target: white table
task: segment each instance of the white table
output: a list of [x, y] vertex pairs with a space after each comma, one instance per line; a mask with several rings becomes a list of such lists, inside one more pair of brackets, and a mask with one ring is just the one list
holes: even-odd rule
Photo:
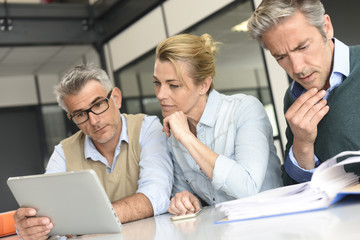
[[221, 224], [214, 224], [215, 221], [224, 218], [223, 213], [213, 207], [205, 207], [202, 213], [197, 218], [176, 222], [170, 221], [170, 214], [166, 214], [125, 224], [123, 226], [123, 230], [121, 234], [83, 236], [76, 239], [116, 240], [154, 240], [180, 240], [178, 239], [215, 240], [238, 239], [245, 240], [250, 239], [283, 240], [317, 239], [332, 240], [347, 239], [345, 240], [360, 239], [360, 197], [353, 197], [355, 198], [346, 199], [339, 204], [327, 210], [260, 219], [233, 223]]

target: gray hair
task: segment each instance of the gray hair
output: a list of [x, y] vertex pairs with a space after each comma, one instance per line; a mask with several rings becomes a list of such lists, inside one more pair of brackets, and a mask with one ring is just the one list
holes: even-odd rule
[[113, 85], [105, 71], [96, 66], [91, 64], [85, 65], [78, 65], [69, 70], [63, 77], [61, 81], [55, 88], [55, 92], [59, 106], [67, 112], [68, 112], [64, 102], [64, 98], [69, 95], [74, 95], [78, 94], [80, 90], [84, 87], [89, 80], [95, 80], [99, 82], [103, 86], [106, 91], [110, 91], [113, 87]]
[[323, 29], [323, 23], [324, 25], [323, 17], [325, 13], [325, 10], [322, 3], [318, 0], [263, 0], [254, 12], [248, 22], [248, 27], [249, 33], [252, 38], [257, 40], [265, 49], [266, 47], [262, 39], [262, 35], [266, 32], [272, 27], [277, 25], [286, 19], [294, 15], [295, 13], [300, 12], [303, 14], [311, 25], [317, 28], [326, 42], [326, 34]]

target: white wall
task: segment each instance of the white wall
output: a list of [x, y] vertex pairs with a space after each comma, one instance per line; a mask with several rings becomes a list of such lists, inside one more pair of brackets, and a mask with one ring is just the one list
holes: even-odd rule
[[0, 77], [0, 107], [24, 106], [27, 105], [34, 105], [38, 104], [38, 100], [37, 100], [35, 80], [33, 75], [23, 75], [19, 76]]
[[166, 18], [168, 32], [170, 36], [178, 33], [188, 28], [213, 13], [234, 1], [234, 0], [179, 0], [170, 0], [163, 3], [164, 12], [164, 16], [160, 6], [155, 9], [109, 41], [108, 45], [104, 45], [104, 50], [109, 58], [112, 65], [107, 67], [111, 68], [115, 71], [141, 56], [145, 53], [155, 48], [158, 43], [167, 37], [164, 18]]
[[162, 16], [161, 7], [158, 7], [135, 23], [130, 27], [112, 39], [109, 43], [109, 50], [111, 53], [110, 58], [111, 56], [112, 66], [115, 71], [131, 61], [139, 57], [148, 51], [156, 47], [157, 43], [166, 38], [166, 33]]
[[54, 92], [54, 86], [58, 84], [60, 80], [60, 76], [57, 74], [39, 74], [38, 77], [40, 93], [41, 101], [43, 104], [50, 103], [56, 103], [56, 98]]
[[234, 1], [232, 0], [171, 0], [167, 1], [163, 4], [168, 28], [169, 36], [171, 36], [183, 31], [220, 9]]
[[[58, 84], [63, 74], [70, 68], [77, 64], [83, 63], [84, 57], [86, 62], [100, 65], [99, 57], [96, 51], [91, 47], [72, 46], [68, 47], [64, 47], [68, 50], [62, 52], [63, 57], [58, 56], [60, 60], [53, 59], [53, 61], [57, 61], [58, 65], [54, 64], [49, 64], [49, 66], [44, 68], [33, 74], [4, 76], [0, 78], [0, 107], [13, 107], [35, 105], [39, 104], [38, 100], [35, 77], [36, 74], [38, 78], [41, 104], [55, 104], [57, 103], [54, 91], [54, 86]], [[70, 51], [81, 51], [86, 50], [81, 58], [73, 59], [65, 56]], [[65, 59], [66, 62], [64, 63], [62, 59]]]

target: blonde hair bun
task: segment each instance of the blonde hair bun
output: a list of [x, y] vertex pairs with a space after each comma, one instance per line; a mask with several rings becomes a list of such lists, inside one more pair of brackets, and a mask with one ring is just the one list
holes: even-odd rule
[[212, 54], [214, 56], [217, 52], [217, 47], [215, 46], [219, 43], [213, 41], [213, 39], [211, 35], [207, 33], [206, 33], [202, 35], [201, 34], [201, 39], [204, 43], [204, 45], [208, 50], [208, 52]]

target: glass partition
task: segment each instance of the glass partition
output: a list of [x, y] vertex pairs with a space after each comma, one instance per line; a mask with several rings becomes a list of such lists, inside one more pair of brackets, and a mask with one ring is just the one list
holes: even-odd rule
[[42, 113], [45, 132], [47, 149], [48, 156], [45, 157], [45, 166], [46, 166], [49, 158], [54, 150], [54, 146], [60, 143], [60, 141], [67, 137], [67, 134], [65, 121], [67, 120], [64, 115], [64, 111], [57, 105], [45, 105], [43, 106], [42, 107]]
[[[251, 95], [259, 99], [263, 104], [272, 124], [274, 138], [279, 138], [278, 128], [270, 89], [263, 59], [261, 49], [257, 42], [250, 38], [246, 29], [239, 27], [239, 25], [246, 26], [247, 20], [251, 16], [252, 10], [251, 0], [246, 2], [233, 4], [217, 13], [217, 14], [188, 30], [188, 32], [197, 35], [208, 33], [213, 37], [215, 41], [220, 42], [219, 49], [217, 56], [216, 71], [217, 73], [214, 82], [215, 89], [224, 94], [230, 95], [240, 93]], [[235, 28], [241, 29], [235, 32]]]
[[[230, 95], [240, 93], [251, 95], [259, 99], [263, 104], [272, 124], [274, 137], [277, 141], [278, 152], [281, 153], [281, 147], [279, 141], [279, 136], [277, 123], [270, 89], [262, 55], [261, 49], [257, 42], [249, 38], [248, 33], [244, 32], [232, 31], [233, 27], [247, 20], [250, 16], [252, 12], [252, 6], [250, 1], [236, 2], [207, 18], [186, 31], [188, 33], [199, 35], [206, 33], [212, 35], [215, 41], [220, 42], [219, 51], [216, 57], [216, 75], [214, 81], [215, 89], [224, 94]], [[148, 114], [157, 115], [161, 119], [161, 110], [154, 93], [153, 78], [152, 79], [155, 55], [153, 50], [134, 62], [116, 72], [115, 75], [117, 82], [123, 93], [123, 103], [122, 112], [129, 113], [143, 112]]]

